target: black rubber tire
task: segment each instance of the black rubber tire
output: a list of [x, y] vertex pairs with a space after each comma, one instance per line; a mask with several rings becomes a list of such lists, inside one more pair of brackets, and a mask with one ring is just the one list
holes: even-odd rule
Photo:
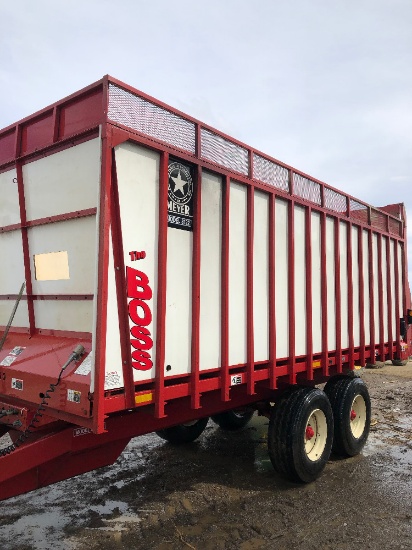
[[235, 431], [240, 429], [246, 426], [251, 419], [254, 413], [253, 410], [238, 411], [234, 410], [230, 410], [218, 414], [211, 417], [214, 423], [216, 423], [221, 429], [229, 431]]
[[157, 431], [155, 432], [158, 436], [172, 444], [178, 445], [193, 442], [200, 436], [205, 429], [210, 418], [208, 417], [197, 420], [192, 423], [183, 424]]
[[[353, 378], [346, 376], [338, 376], [329, 380], [325, 387], [325, 392], [331, 404], [334, 420], [334, 436], [332, 449], [335, 454], [342, 456], [355, 456], [360, 453], [366, 442], [369, 434], [371, 413], [371, 403], [369, 394], [366, 384], [359, 378]], [[351, 416], [352, 408], [357, 395], [363, 399], [365, 410], [357, 415], [358, 420], [364, 421], [364, 426], [359, 435], [354, 436]]]
[[395, 366], [404, 366], [406, 365], [408, 361], [406, 360], [393, 359], [392, 361], [392, 365]]
[[[329, 458], [333, 439], [333, 418], [330, 403], [324, 392], [316, 388], [296, 387], [285, 393], [272, 409], [270, 418], [268, 434], [268, 447], [270, 459], [275, 469], [283, 476], [293, 481], [308, 483], [314, 481], [322, 472]], [[324, 444], [320, 448], [316, 458], [310, 458], [305, 448], [308, 421], [312, 414], [320, 414], [316, 411], [323, 413], [324, 427], [321, 434]], [[320, 437], [320, 432], [315, 432], [316, 438]]]

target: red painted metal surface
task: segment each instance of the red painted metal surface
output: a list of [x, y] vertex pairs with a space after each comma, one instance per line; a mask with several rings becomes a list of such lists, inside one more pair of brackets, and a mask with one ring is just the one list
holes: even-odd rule
[[165, 341], [164, 336], [165, 332], [166, 312], [166, 290], [167, 268], [167, 244], [168, 222], [168, 210], [167, 206], [168, 192], [168, 171], [169, 157], [168, 153], [162, 153], [160, 163], [159, 192], [159, 222], [158, 245], [158, 281], [157, 304], [156, 353], [155, 378], [155, 390], [156, 394], [155, 407], [155, 412], [156, 418], [162, 419], [165, 415], [165, 377], [164, 373], [165, 365]]
[[277, 388], [276, 363], [276, 314], [275, 287], [276, 283], [275, 276], [275, 194], [272, 194], [269, 199], [269, 349], [270, 371], [270, 388], [273, 390]]
[[197, 409], [201, 407], [199, 390], [200, 372], [199, 358], [200, 334], [200, 283], [201, 261], [201, 171], [199, 167], [196, 167], [195, 174], [194, 218], [193, 237], [193, 252], [192, 275], [192, 340], [191, 363], [191, 407]]
[[[75, 345], [81, 343], [89, 354], [92, 344], [92, 334], [36, 328], [34, 300], [94, 300], [96, 315], [94, 376], [74, 374], [78, 364], [71, 364], [50, 402], [40, 430], [23, 446], [3, 460], [0, 476], [0, 499], [26, 491], [113, 462], [131, 437], [265, 399], [273, 399], [277, 389], [298, 382], [321, 383], [329, 376], [375, 360], [375, 345], [382, 359], [400, 355], [400, 320], [410, 297], [406, 273], [404, 210], [397, 205], [389, 205], [381, 212], [218, 131], [109, 76], [0, 132], [0, 173], [16, 167], [20, 222], [0, 228], [0, 233], [21, 232], [29, 319], [28, 335], [19, 326], [11, 332], [0, 355], [0, 363], [14, 346], [26, 347], [22, 355], [9, 366], [0, 367], [0, 403], [17, 407], [23, 419], [20, 431], [26, 428], [43, 394], [59, 375], [59, 368]], [[130, 346], [122, 233], [113, 147], [126, 141], [139, 144], [160, 153], [157, 317], [155, 378], [134, 383]], [[165, 342], [167, 239], [168, 231], [167, 204], [169, 155], [192, 164], [195, 172], [195, 194], [192, 269], [192, 328], [191, 373], [165, 378]], [[86, 216], [98, 216], [98, 241], [97, 295], [57, 295], [33, 294], [28, 233], [31, 227]], [[23, 165], [99, 135], [102, 143], [100, 202], [98, 207], [27, 222]], [[221, 308], [221, 368], [202, 372], [199, 356], [201, 221], [201, 169], [211, 170], [222, 177]], [[240, 365], [229, 365], [229, 210], [231, 181], [247, 185], [247, 362]], [[192, 151], [108, 119], [109, 86], [116, 86], [166, 112], [194, 125], [194, 146]], [[255, 362], [253, 316], [254, 196], [256, 189], [269, 193], [269, 361]], [[275, 196], [288, 201], [288, 259], [289, 355], [277, 359], [276, 324], [283, 322], [275, 316]], [[112, 234], [123, 368], [124, 389], [113, 392], [104, 390], [107, 318], [109, 242]], [[306, 307], [302, 314], [306, 316], [306, 355], [296, 357], [295, 290], [294, 205], [305, 207], [305, 233]], [[382, 236], [386, 236], [386, 257], [390, 256], [390, 239], [395, 243], [394, 297], [391, 290], [391, 271], [387, 265], [388, 312], [395, 300], [396, 339], [385, 342], [383, 332], [383, 283], [379, 280], [379, 327], [374, 324], [374, 279], [372, 233], [378, 234], [378, 273], [382, 271]], [[322, 324], [322, 352], [313, 357], [311, 212], [320, 213], [320, 261]], [[247, 169], [243, 170], [202, 155], [202, 130], [245, 151]], [[349, 348], [342, 349], [341, 297], [340, 221], [347, 223]], [[328, 311], [327, 302], [326, 221], [328, 216], [334, 218], [335, 317]], [[258, 157], [288, 172], [287, 186], [281, 188], [258, 178]], [[371, 342], [366, 345], [364, 326], [364, 281], [362, 266], [367, 255]], [[335, 323], [336, 349], [329, 349], [327, 331], [328, 323]], [[358, 258], [352, 258], [352, 227], [358, 227]], [[354, 347], [353, 322], [357, 315], [360, 323], [360, 346]], [[353, 308], [353, 286], [359, 286], [359, 312]], [[398, 242], [403, 246], [401, 278], [398, 272]], [[231, 386], [231, 374], [242, 374], [242, 385]], [[360, 265], [358, 281], [352, 281], [352, 268], [355, 261]], [[329, 197], [335, 195], [344, 201], [343, 208], [333, 206]], [[363, 248], [362, 231], [368, 231], [368, 251]], [[78, 402], [68, 400], [68, 390], [79, 394]], [[75, 435], [69, 422], [86, 430]], [[2, 293], [0, 299], [15, 300], [17, 295]], [[11, 433], [14, 440], [20, 432], [14, 429]], [[388, 328], [390, 334], [393, 328], [389, 315]], [[400, 296], [404, 296], [402, 309], [399, 305]]]
[[221, 367], [220, 371], [221, 385], [221, 397], [222, 401], [229, 401], [229, 308], [229, 216], [230, 194], [230, 177], [224, 178], [222, 192], [222, 246], [221, 275]]
[[[288, 364], [289, 384], [296, 384], [295, 355], [295, 344], [296, 340], [295, 327], [295, 268], [294, 225], [294, 208], [295, 204], [293, 200], [288, 203], [288, 308], [289, 314], [288, 318], [289, 334], [289, 355]], [[293, 189], [293, 178], [291, 174], [290, 183], [290, 188]]]
[[312, 210], [309, 206], [305, 213], [305, 254], [306, 296], [306, 353], [307, 359], [306, 358], [307, 377], [309, 381], [313, 380], [313, 345], [312, 322], [312, 259], [311, 236], [311, 220]]
[[247, 374], [247, 387], [249, 395], [255, 395], [255, 383], [254, 376], [255, 372], [254, 353], [254, 303], [253, 299], [254, 287], [253, 279], [254, 259], [254, 186], [248, 187], [247, 202], [247, 298]]
[[134, 388], [132, 364], [132, 353], [130, 339], [129, 320], [127, 299], [126, 272], [124, 260], [124, 249], [122, 235], [122, 224], [121, 220], [116, 169], [115, 155], [113, 150], [112, 155], [111, 208], [111, 233], [113, 245], [113, 253], [118, 311], [119, 328], [121, 337], [120, 342], [125, 398], [126, 407], [134, 407]]

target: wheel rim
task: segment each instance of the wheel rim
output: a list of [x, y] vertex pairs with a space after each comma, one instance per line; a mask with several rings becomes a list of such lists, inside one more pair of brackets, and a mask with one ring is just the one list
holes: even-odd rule
[[363, 435], [366, 424], [366, 404], [364, 398], [358, 393], [353, 400], [350, 412], [350, 427], [352, 434], [354, 438], [358, 439]]
[[306, 454], [309, 460], [314, 461], [318, 460], [321, 456], [325, 448], [327, 440], [327, 423], [325, 415], [320, 409], [315, 409], [310, 415], [307, 422], [304, 437], [304, 446]]
[[189, 421], [185, 423], [182, 424], [182, 426], [186, 427], [190, 427], [195, 425], [198, 421], [199, 420], [192, 420], [194, 421]]

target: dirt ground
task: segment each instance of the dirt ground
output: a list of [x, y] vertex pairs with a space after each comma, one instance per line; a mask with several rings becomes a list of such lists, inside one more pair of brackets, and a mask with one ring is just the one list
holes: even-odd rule
[[321, 477], [314, 483], [302, 486], [283, 481], [273, 470], [266, 451], [267, 419], [255, 417], [247, 427], [236, 433], [223, 432], [211, 423], [198, 441], [185, 447], [172, 447], [152, 434], [133, 440], [115, 465], [1, 503], [0, 546], [1, 550], [88, 550], [99, 549], [191, 550], [317, 549], [348, 550], [361, 547], [367, 549], [412, 549], [412, 363], [405, 367], [388, 366], [378, 370], [365, 370], [360, 374], [368, 385], [372, 398], [372, 427], [368, 442], [361, 456], [344, 460], [332, 457]]

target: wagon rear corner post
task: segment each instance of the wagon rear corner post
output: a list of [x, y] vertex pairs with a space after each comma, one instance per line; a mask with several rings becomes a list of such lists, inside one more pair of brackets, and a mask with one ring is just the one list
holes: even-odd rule
[[[403, 204], [375, 208], [234, 139], [113, 78], [107, 77], [0, 131], [0, 249], [7, 265], [0, 271], [0, 433], [11, 437], [0, 457], [0, 499], [4, 499], [114, 462], [132, 437], [154, 431], [175, 444], [196, 439], [205, 427], [209, 416], [225, 430], [243, 429], [255, 410], [270, 417], [269, 454], [276, 469], [293, 480], [310, 482], [320, 474], [332, 451], [349, 457], [361, 451], [369, 432], [370, 402], [366, 387], [358, 378], [349, 376], [355, 366], [384, 361], [403, 362], [410, 354], [410, 292], [407, 278], [405, 212]], [[325, 393], [314, 386], [326, 381]]]

